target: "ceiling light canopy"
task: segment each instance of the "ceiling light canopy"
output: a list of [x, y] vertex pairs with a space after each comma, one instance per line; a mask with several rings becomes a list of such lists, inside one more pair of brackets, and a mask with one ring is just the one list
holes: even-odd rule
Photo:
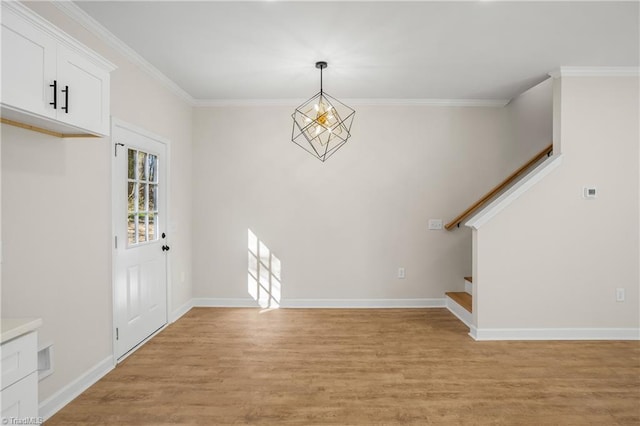
[[292, 141], [319, 159], [324, 162], [340, 148], [345, 144], [350, 136], [350, 129], [355, 115], [355, 111], [343, 103], [325, 93], [323, 89], [322, 71], [327, 67], [327, 62], [319, 61], [315, 65], [320, 71], [320, 92], [315, 95], [297, 108], [292, 115], [293, 120]]

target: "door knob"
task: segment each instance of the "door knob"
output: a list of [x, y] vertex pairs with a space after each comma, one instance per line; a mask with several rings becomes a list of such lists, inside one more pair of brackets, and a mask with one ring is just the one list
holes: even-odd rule
[[163, 251], [169, 251], [170, 249], [170, 247], [166, 245], [163, 245], [162, 248]]

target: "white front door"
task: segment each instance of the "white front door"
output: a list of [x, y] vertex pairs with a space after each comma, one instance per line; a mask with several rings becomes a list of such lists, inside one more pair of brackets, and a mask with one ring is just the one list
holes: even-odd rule
[[114, 122], [112, 130], [113, 156], [113, 193], [114, 249], [114, 301], [115, 355], [118, 360], [167, 323], [167, 256], [169, 248], [166, 236], [167, 222], [167, 166], [166, 143], [140, 130], [119, 122]]

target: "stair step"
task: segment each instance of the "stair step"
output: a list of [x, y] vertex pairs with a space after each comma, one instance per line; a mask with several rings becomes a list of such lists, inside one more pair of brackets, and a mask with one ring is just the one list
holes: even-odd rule
[[472, 297], [469, 293], [465, 292], [447, 292], [446, 295], [461, 306], [470, 313], [472, 313]]
[[471, 276], [467, 277], [464, 277], [465, 280], [472, 283], [473, 281]]

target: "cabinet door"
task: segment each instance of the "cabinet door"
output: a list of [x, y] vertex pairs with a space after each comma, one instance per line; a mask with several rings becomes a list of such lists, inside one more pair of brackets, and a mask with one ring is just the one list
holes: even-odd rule
[[59, 83], [58, 90], [58, 95], [60, 102], [57, 118], [60, 121], [97, 133], [109, 135], [109, 73], [81, 55], [63, 46], [58, 46], [58, 56], [57, 75]]
[[56, 41], [52, 38], [17, 16], [13, 11], [3, 8], [1, 37], [2, 41], [2, 81], [0, 97], [3, 104], [15, 108], [48, 117], [55, 117], [57, 111], [49, 103], [53, 101], [54, 88], [48, 86], [54, 82], [56, 70]]
[[38, 416], [38, 387], [37, 372], [34, 372], [16, 383], [2, 390], [0, 394], [1, 404], [1, 416], [3, 420], [16, 419], [34, 418]]
[[7, 386], [13, 384], [27, 375], [37, 370], [37, 332], [30, 332], [2, 344], [0, 348], [0, 355], [2, 368], [1, 385], [3, 389]]

